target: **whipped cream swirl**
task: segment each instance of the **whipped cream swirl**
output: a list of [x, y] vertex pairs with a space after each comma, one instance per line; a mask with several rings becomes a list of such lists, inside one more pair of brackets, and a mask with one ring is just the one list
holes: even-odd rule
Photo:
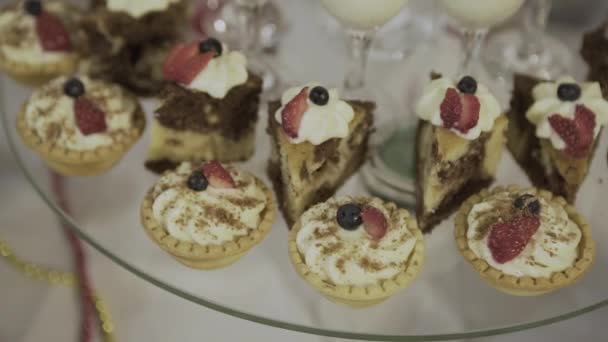
[[[460, 93], [456, 85], [450, 78], [443, 77], [438, 79], [433, 80], [425, 86], [423, 93], [416, 107], [416, 114], [420, 119], [428, 121], [436, 126], [445, 127], [441, 114], [440, 108], [448, 89], [453, 89]], [[478, 83], [476, 91], [474, 95], [478, 100], [480, 104], [479, 119], [476, 125], [465, 134], [451, 127], [450, 131], [463, 138], [469, 140], [474, 140], [478, 138], [482, 132], [488, 132], [492, 130], [495, 120], [502, 114], [501, 109], [497, 99], [490, 92], [486, 86]]]
[[555, 272], [559, 272], [573, 266], [578, 256], [578, 247], [582, 234], [577, 224], [571, 220], [563, 207], [555, 203], [546, 201], [543, 197], [537, 197], [541, 208], [539, 216], [540, 220], [540, 226], [521, 253], [513, 259], [504, 263], [499, 263], [495, 261], [488, 246], [488, 241], [490, 233], [490, 225], [496, 222], [498, 213], [501, 209], [512, 206], [513, 200], [526, 192], [514, 193], [506, 191], [492, 195], [485, 200], [473, 206], [467, 218], [468, 226], [467, 236], [469, 248], [480, 258], [486, 261], [490, 266], [507, 274], [519, 277], [525, 276], [549, 278]]
[[[328, 89], [329, 97], [327, 104], [323, 105], [318, 105], [307, 99], [308, 108], [303, 115], [301, 121], [297, 138], [288, 137], [289, 141], [295, 144], [307, 141], [315, 145], [319, 145], [328, 140], [334, 138], [342, 138], [347, 137], [350, 131], [349, 124], [354, 119], [354, 109], [345, 101], [340, 99], [337, 88]], [[275, 112], [275, 119], [278, 123], [282, 124], [282, 112], [286, 104], [299, 94], [302, 89], [308, 86], [309, 90], [320, 84], [312, 82], [300, 87], [294, 87], [287, 90], [282, 94], [281, 101], [282, 106]]]
[[139, 18], [151, 12], [159, 12], [167, 9], [171, 4], [177, 3], [181, 0], [106, 0], [106, 5], [109, 10], [117, 12], [120, 11], [124, 12], [135, 18]]
[[85, 97], [94, 103], [105, 115], [107, 131], [86, 135], [82, 134], [76, 123], [74, 108], [74, 98], [64, 94], [63, 87], [68, 78], [63, 76], [53, 80], [35, 91], [27, 102], [25, 115], [27, 124], [42, 141], [76, 151], [93, 150], [98, 147], [107, 146], [128, 136], [131, 127], [133, 116], [138, 107], [136, 98], [128, 94], [120, 86], [82, 76], [77, 76], [85, 87]]
[[193, 191], [187, 187], [187, 180], [198, 164], [184, 162], [176, 170], [165, 173], [157, 182], [153, 189], [152, 195], [154, 199], [152, 207], [154, 217], [170, 235], [181, 241], [193, 242], [203, 245], [217, 245], [233, 240], [238, 237], [247, 235], [258, 227], [263, 212], [267, 205], [268, 200], [265, 193], [257, 183], [255, 177], [230, 165], [223, 165], [233, 178], [236, 184], [236, 188], [217, 188], [210, 185], [203, 191]]
[[[70, 51], [47, 51], [43, 49], [36, 31], [36, 18], [23, 10], [23, 2], [19, 1], [16, 6], [6, 7], [0, 12], [0, 54], [8, 60], [16, 62], [37, 65], [52, 63], [56, 63], [62, 61]], [[55, 1], [43, 1], [44, 10], [57, 15], [64, 23], [71, 20], [75, 20], [76, 13], [69, 8], [66, 4]]]
[[[375, 285], [384, 280], [390, 279], [402, 272], [406, 268], [408, 259], [416, 244], [416, 238], [408, 228], [407, 218], [398, 211], [389, 209], [380, 199], [367, 199], [347, 197], [330, 199], [326, 202], [315, 205], [304, 213], [300, 219], [301, 227], [296, 236], [296, 243], [299, 252], [303, 257], [307, 266], [322, 279], [337, 285], [345, 285], [360, 286]], [[381, 240], [377, 241], [370, 237], [362, 226], [355, 230], [349, 231], [340, 227], [336, 220], [336, 214], [339, 206], [349, 203], [356, 203], [375, 207], [383, 213], [388, 221], [388, 229], [386, 234]]]
[[223, 45], [223, 51], [221, 55], [212, 59], [207, 65], [186, 87], [190, 89], [205, 92], [211, 96], [220, 99], [224, 98], [229, 91], [234, 87], [245, 83], [248, 79], [247, 60], [243, 53], [236, 51], [229, 51], [227, 46]]
[[[577, 105], [583, 105], [595, 114], [595, 126], [593, 134], [594, 138], [598, 135], [602, 126], [608, 123], [608, 102], [603, 97], [599, 83], [593, 82], [578, 83], [571, 77], [563, 77], [554, 82], [544, 82], [540, 83], [534, 87], [533, 92], [534, 103], [528, 110], [526, 114], [527, 119], [536, 126], [536, 136], [540, 138], [545, 138], [550, 140], [554, 148], [560, 150], [566, 148], [566, 144], [563, 140], [550, 124], [549, 119], [551, 116], [556, 114], [565, 118], [574, 119]], [[563, 83], [579, 84], [581, 91], [581, 95], [579, 99], [575, 101], [563, 101], [558, 96], [558, 87]]]

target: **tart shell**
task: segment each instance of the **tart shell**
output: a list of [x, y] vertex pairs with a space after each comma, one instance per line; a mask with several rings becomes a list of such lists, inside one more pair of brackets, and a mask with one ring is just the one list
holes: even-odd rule
[[76, 53], [71, 53], [66, 55], [64, 59], [55, 63], [34, 65], [10, 60], [0, 57], [0, 69], [13, 79], [21, 84], [32, 87], [38, 87], [59, 76], [73, 73], [77, 69], [79, 58]]
[[261, 217], [261, 221], [256, 229], [248, 235], [239, 237], [232, 241], [226, 242], [220, 245], [213, 245], [205, 246], [192, 242], [180, 241], [169, 234], [154, 218], [152, 207], [154, 199], [152, 196], [152, 187], [147, 193], [142, 203], [140, 212], [142, 224], [146, 233], [153, 242], [179, 262], [191, 268], [207, 270], [222, 268], [227, 266], [237, 261], [251, 249], [262, 241], [270, 231], [275, 220], [276, 208], [276, 203], [269, 188], [256, 178], [256, 183], [263, 191], [267, 199], [267, 205]]
[[467, 217], [473, 206], [494, 194], [505, 191], [520, 191], [519, 186], [509, 186], [507, 187], [497, 187], [489, 191], [484, 190], [465, 201], [461, 207], [455, 219], [455, 226], [454, 235], [458, 249], [465, 258], [487, 283], [498, 290], [515, 296], [531, 296], [545, 294], [571, 285], [581, 279], [590, 268], [593, 262], [595, 254], [595, 244], [592, 239], [590, 227], [586, 220], [582, 217], [572, 205], [568, 204], [563, 197], [553, 195], [551, 192], [534, 188], [525, 191], [543, 198], [547, 201], [559, 205], [565, 209], [570, 219], [579, 226], [582, 234], [578, 248], [579, 256], [572, 266], [560, 272], [554, 272], [550, 278], [525, 276], [521, 277], [506, 274], [499, 270], [492, 267], [484, 260], [478, 257], [468, 246], [467, 232], [468, 228]]
[[293, 227], [290, 232], [288, 244], [288, 252], [294, 268], [301, 278], [331, 301], [336, 303], [343, 304], [355, 308], [362, 308], [369, 307], [384, 301], [400, 290], [407, 287], [415, 278], [422, 268], [424, 261], [424, 245], [422, 233], [418, 227], [416, 220], [406, 209], [399, 209], [402, 213], [406, 215], [408, 228], [417, 240], [412, 252], [403, 271], [390, 279], [384, 280], [377, 284], [366, 286], [356, 286], [336, 285], [322, 279], [316, 274], [312, 272], [305, 262], [297, 247], [296, 240], [297, 234], [301, 228], [299, 219]]
[[145, 116], [143, 110], [138, 103], [133, 118], [133, 126], [130, 130], [125, 138], [110, 145], [96, 148], [95, 150], [82, 151], [78, 151], [54, 145], [49, 142], [44, 142], [30, 129], [26, 120], [26, 104], [24, 104], [18, 114], [16, 122], [17, 130], [22, 139], [25, 144], [39, 155], [52, 169], [61, 174], [67, 176], [93, 176], [106, 172], [118, 162], [129, 149], [141, 136], [145, 127]]

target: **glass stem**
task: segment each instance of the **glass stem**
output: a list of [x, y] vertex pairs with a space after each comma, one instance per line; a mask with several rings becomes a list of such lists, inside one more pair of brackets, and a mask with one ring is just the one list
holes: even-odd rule
[[479, 56], [481, 48], [485, 40], [488, 30], [486, 29], [477, 29], [473, 30], [464, 30], [464, 59], [460, 68], [462, 75], [471, 75], [474, 67], [479, 61]]
[[257, 54], [259, 49], [259, 44], [258, 44], [260, 25], [259, 24], [259, 15], [260, 6], [251, 4], [242, 4], [238, 1], [236, 2], [239, 28], [238, 29], [240, 40], [240, 44], [239, 49], [248, 52], [248, 54]]
[[528, 56], [541, 53], [544, 48], [541, 44], [542, 42], [542, 36], [544, 35], [547, 25], [548, 18], [552, 7], [552, 0], [533, 0], [527, 2], [523, 20], [524, 32], [524, 36], [521, 54], [524, 56]]
[[344, 87], [346, 91], [360, 89], [364, 87], [366, 70], [371, 43], [375, 35], [375, 31], [350, 30], [348, 31], [351, 59], [350, 66], [348, 68], [344, 82]]

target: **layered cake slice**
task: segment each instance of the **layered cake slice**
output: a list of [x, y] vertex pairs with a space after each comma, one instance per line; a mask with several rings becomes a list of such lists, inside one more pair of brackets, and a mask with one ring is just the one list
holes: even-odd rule
[[255, 143], [255, 127], [258, 116], [259, 95], [262, 89], [262, 79], [246, 70], [247, 62], [242, 52], [230, 51], [217, 40], [210, 38], [201, 42], [197, 41], [177, 45], [170, 54], [163, 66], [163, 74], [167, 82], [159, 95], [160, 105], [151, 126], [151, 140], [145, 165], [151, 170], [160, 172], [174, 167], [183, 161], [195, 161], [216, 160], [227, 162], [246, 160], [253, 155]]
[[280, 102], [276, 101], [269, 104], [268, 132], [272, 140], [272, 153], [268, 169], [269, 175], [273, 182], [285, 219], [290, 227], [304, 211], [314, 204], [327, 200], [363, 163], [367, 156], [369, 134], [372, 132], [374, 104], [370, 102], [352, 101], [341, 100], [336, 89], [328, 90], [320, 85], [311, 83], [304, 86], [288, 89], [283, 95]]
[[416, 109], [419, 120], [416, 142], [417, 160], [417, 214], [420, 227], [424, 232], [429, 232], [440, 222], [456, 210], [461, 202], [469, 196], [492, 183], [500, 160], [504, 144], [504, 132], [507, 126], [507, 119], [502, 115], [499, 103], [486, 87], [477, 83], [475, 79], [466, 75], [456, 85], [448, 78], [435, 76], [433, 80], [427, 85]]
[[586, 176], [593, 157], [599, 134], [603, 125], [608, 122], [608, 102], [603, 98], [599, 83], [578, 83], [569, 77], [563, 77], [554, 82], [541, 81], [525, 75], [516, 75], [514, 79], [514, 88], [509, 116], [508, 147], [516, 160], [536, 187], [548, 189], [557, 195], [565, 197], [570, 203], [574, 202], [577, 192]]
[[608, 21], [606, 21], [598, 27], [589, 32], [584, 35], [581, 50], [581, 55], [589, 67], [588, 79], [592, 81], [598, 81], [603, 90], [604, 94], [608, 94]]

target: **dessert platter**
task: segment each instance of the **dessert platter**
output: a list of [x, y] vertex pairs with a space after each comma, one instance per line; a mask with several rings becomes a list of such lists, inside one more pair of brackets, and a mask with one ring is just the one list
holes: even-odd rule
[[[426, 49], [414, 54], [406, 65], [377, 67], [369, 83], [394, 94], [409, 89], [403, 112], [396, 115], [416, 122], [411, 146], [404, 146], [394, 158], [407, 158], [406, 150], [413, 148], [415, 203], [405, 203], [392, 196], [383, 196], [360, 176], [378, 146], [373, 137], [387, 107], [367, 97], [353, 97], [351, 89], [332, 86], [340, 75], [333, 70], [342, 57], [334, 41], [322, 46], [324, 65], [304, 64], [301, 53], [318, 47], [302, 38], [323, 27], [293, 27], [280, 55], [282, 87], [278, 96], [266, 101], [263, 75], [249, 67], [251, 55], [214, 38], [189, 36], [180, 22], [192, 14], [186, 0], [151, 1], [142, 6], [119, 0], [93, 1], [88, 12], [57, 1], [17, 1], [0, 10], [0, 60], [3, 127], [19, 167], [43, 200], [86, 242], [132, 273], [172, 293], [207, 308], [261, 324], [318, 335], [367, 340], [449, 340], [501, 334], [536, 327], [567, 319], [607, 305], [608, 232], [605, 228], [608, 175], [606, 126], [608, 117], [608, 33], [601, 40], [596, 31], [579, 38], [587, 77], [575, 78], [565, 74], [551, 79], [516, 73], [506, 103], [487, 76], [464, 73], [440, 58], [430, 59]], [[512, 0], [501, 3], [509, 8], [487, 8], [487, 17], [467, 18], [462, 8], [448, 8], [476, 26], [489, 26], [506, 19], [506, 12], [515, 12], [523, 1]], [[290, 11], [312, 16], [321, 8], [288, 0]], [[350, 24], [362, 13], [340, 12], [341, 1], [324, 0], [325, 5], [342, 14]], [[447, 35], [429, 49], [452, 49], [458, 38]], [[47, 184], [49, 173], [61, 178], [61, 189]], [[408, 1], [389, 1], [397, 12]]]

